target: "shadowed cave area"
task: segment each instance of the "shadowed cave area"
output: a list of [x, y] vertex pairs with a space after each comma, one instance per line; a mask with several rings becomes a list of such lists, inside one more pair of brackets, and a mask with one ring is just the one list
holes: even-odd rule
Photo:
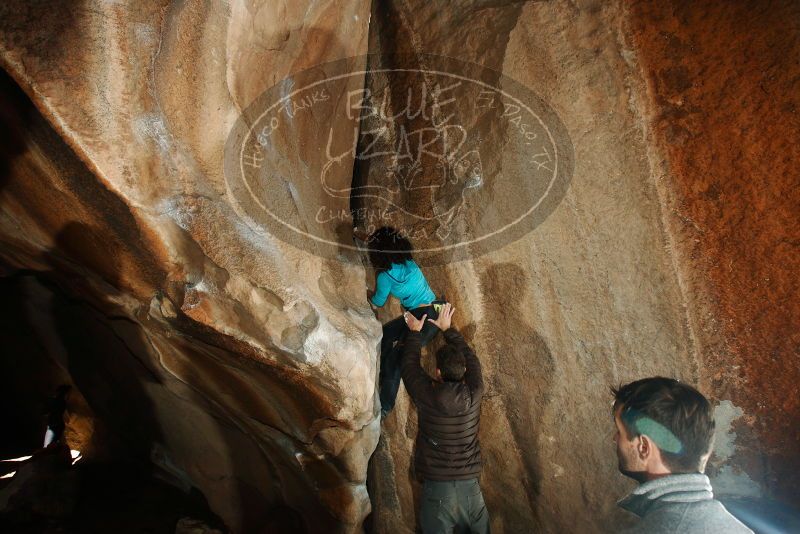
[[[698, 388], [714, 405], [715, 447], [706, 469], [717, 497], [756, 533], [800, 530], [800, 322], [798, 228], [800, 146], [800, 8], [796, 2], [612, 2], [398, 1], [61, 2], [7, 1], [0, 8], [0, 407], [0, 529], [4, 532], [162, 532], [169, 533], [420, 532], [421, 485], [413, 465], [418, 412], [402, 384], [393, 410], [382, 419], [379, 393], [381, 326], [404, 311], [394, 297], [379, 309], [368, 302], [377, 284], [368, 242], [357, 238], [387, 224], [402, 229], [431, 288], [456, 308], [454, 323], [481, 361], [485, 390], [480, 412], [481, 485], [493, 532], [616, 532], [637, 522], [615, 504], [635, 486], [618, 472], [609, 389], [644, 377], [669, 376]], [[439, 336], [422, 351], [422, 366], [433, 375]], [[60, 440], [43, 448], [46, 431], [63, 424]]]

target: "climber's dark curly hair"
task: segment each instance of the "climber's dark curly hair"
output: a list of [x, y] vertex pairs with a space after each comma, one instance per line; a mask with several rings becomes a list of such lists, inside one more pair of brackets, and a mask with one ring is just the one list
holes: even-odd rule
[[413, 248], [409, 240], [393, 227], [385, 226], [374, 231], [370, 236], [367, 242], [369, 250], [369, 257], [373, 266], [376, 271], [382, 271], [390, 269], [393, 263], [401, 264], [408, 260], [413, 260], [412, 256]]

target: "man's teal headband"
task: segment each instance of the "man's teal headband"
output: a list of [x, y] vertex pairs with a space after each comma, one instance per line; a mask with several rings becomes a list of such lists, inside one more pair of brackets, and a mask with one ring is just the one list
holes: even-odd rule
[[635, 431], [637, 435], [645, 434], [657, 445], [660, 450], [673, 454], [681, 454], [685, 451], [682, 441], [674, 435], [674, 433], [660, 423], [644, 415], [638, 415], [635, 410], [629, 410], [622, 414], [622, 417], [628, 426]]

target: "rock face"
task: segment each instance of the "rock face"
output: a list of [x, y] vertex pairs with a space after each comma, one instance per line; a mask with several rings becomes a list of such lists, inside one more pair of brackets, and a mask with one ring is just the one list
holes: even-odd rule
[[800, 133], [800, 64], [795, 60], [800, 52], [800, 6], [789, 1], [772, 4], [741, 2], [728, 6], [709, 4], [696, 10], [678, 3], [634, 4], [630, 11], [631, 40], [638, 51], [645, 77], [648, 106], [646, 114], [659, 155], [657, 164], [663, 171], [665, 219], [676, 253], [676, 263], [687, 304], [687, 314], [704, 369], [700, 379], [706, 390], [731, 402], [740, 418], [733, 423], [737, 449], [732, 463], [723, 463], [724, 457], [717, 458], [718, 488], [736, 492], [758, 492], [760, 488], [788, 502], [800, 503], [800, 479], [794, 475], [800, 467], [800, 393], [798, 389], [800, 338], [798, 224], [800, 197], [797, 163], [800, 159], [800, 148], [795, 141]]
[[[641, 118], [632, 102], [637, 77], [619, 33], [623, 18], [619, 6], [589, 5], [581, 9], [561, 3], [479, 4], [454, 16], [419, 3], [394, 2], [382, 18], [374, 13], [372, 22], [379, 34], [381, 20], [396, 33], [395, 40], [434, 53], [453, 54], [509, 74], [547, 100], [566, 126], [574, 148], [575, 166], [569, 189], [557, 209], [528, 236], [475, 260], [426, 270], [436, 290], [453, 300], [472, 344], [483, 361], [488, 389], [482, 413], [481, 443], [485, 462], [482, 483], [496, 532], [542, 531], [579, 532], [607, 529], [625, 520], [615, 509], [615, 497], [623, 495], [628, 484], [616, 472], [616, 460], [611, 439], [609, 386], [643, 376], [670, 375], [696, 383], [699, 371], [682, 307], [680, 290], [665, 241], [658, 196], [650, 174]], [[416, 485], [409, 480], [409, 462], [416, 426], [413, 409], [403, 402], [387, 423], [374, 458], [370, 480], [377, 524], [383, 532], [413, 532]]]
[[[610, 532], [629, 520], [614, 505], [630, 486], [616, 471], [608, 387], [646, 376], [666, 374], [697, 385], [718, 402], [718, 454], [711, 463], [718, 490], [797, 500], [798, 480], [798, 418], [797, 205], [797, 116], [799, 31], [796, 6], [753, 3], [692, 9], [677, 2], [466, 2], [457, 10], [445, 10], [428, 1], [365, 2], [99, 3], [10, 2], [0, 7], [4, 150], [0, 179], [0, 257], [12, 296], [26, 302], [17, 331], [34, 333], [42, 341], [30, 354], [53, 365], [15, 366], [12, 353], [2, 363], [21, 380], [70, 381], [82, 395], [67, 436], [89, 455], [146, 456], [181, 484], [197, 487], [232, 531], [360, 531], [414, 532], [419, 489], [411, 468], [416, 415], [402, 387], [396, 410], [380, 425], [375, 387], [380, 326], [365, 300], [373, 275], [350, 237], [352, 223], [366, 228], [399, 213], [408, 221], [430, 212], [436, 216], [411, 224], [426, 277], [457, 309], [457, 322], [483, 362], [487, 388], [480, 436], [485, 464], [481, 481], [495, 532]], [[401, 109], [410, 79], [435, 96], [443, 64], [471, 70], [447, 109], [444, 91], [432, 113], [398, 115], [379, 131], [395, 156], [413, 152], [417, 158], [365, 157], [378, 142], [361, 134], [385, 117], [353, 104], [354, 91], [370, 88]], [[297, 106], [270, 116], [265, 95]], [[397, 195], [392, 202], [362, 193], [376, 187]], [[401, 312], [395, 301], [377, 314], [385, 322]], [[438, 195], [413, 187], [442, 177]], [[322, 80], [338, 80], [324, 92], [301, 92]], [[484, 113], [480, 109], [491, 95], [508, 98]], [[553, 186], [537, 190], [538, 180], [552, 170]], [[540, 123], [515, 114], [526, 103]], [[347, 216], [320, 218], [320, 205]], [[466, 141], [456, 149], [450, 141], [463, 129]], [[16, 351], [27, 346], [9, 330]], [[496, 228], [491, 247], [480, 240]], [[232, 181], [230, 168], [249, 172]]]
[[[257, 532], [279, 516], [318, 532], [358, 530], [370, 507], [365, 485], [367, 461], [380, 433], [374, 396], [375, 350], [381, 331], [366, 302], [364, 269], [354, 264], [325, 264], [279, 241], [254, 233], [237, 215], [226, 197], [222, 163], [227, 133], [250, 99], [295, 69], [366, 52], [368, 7], [356, 1], [274, 7], [271, 3], [82, 5], [21, 2], [2, 6], [2, 62], [14, 81], [4, 77], [4, 121], [14, 128], [16, 144], [4, 160], [2, 191], [3, 262], [9, 267], [44, 271], [72, 298], [86, 303], [52, 307], [44, 294], [34, 316], [53, 353], [99, 418], [127, 443], [135, 433], [135, 448], [189, 480], [205, 494], [212, 509], [236, 532]], [[13, 88], [15, 81], [31, 101]]]

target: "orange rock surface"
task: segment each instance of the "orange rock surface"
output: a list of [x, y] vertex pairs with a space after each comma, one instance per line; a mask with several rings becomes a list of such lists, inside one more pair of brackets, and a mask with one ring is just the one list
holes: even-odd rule
[[737, 426], [737, 466], [768, 488], [770, 493], [788, 502], [800, 502], [800, 323], [800, 227], [800, 143], [800, 6], [793, 2], [766, 3], [753, 1], [728, 3], [660, 2], [631, 2], [629, 6], [631, 35], [646, 79], [653, 139], [664, 158], [667, 221], [673, 234], [679, 268], [688, 300], [688, 310], [703, 368], [702, 379], [718, 398], [730, 399], [748, 415]]

